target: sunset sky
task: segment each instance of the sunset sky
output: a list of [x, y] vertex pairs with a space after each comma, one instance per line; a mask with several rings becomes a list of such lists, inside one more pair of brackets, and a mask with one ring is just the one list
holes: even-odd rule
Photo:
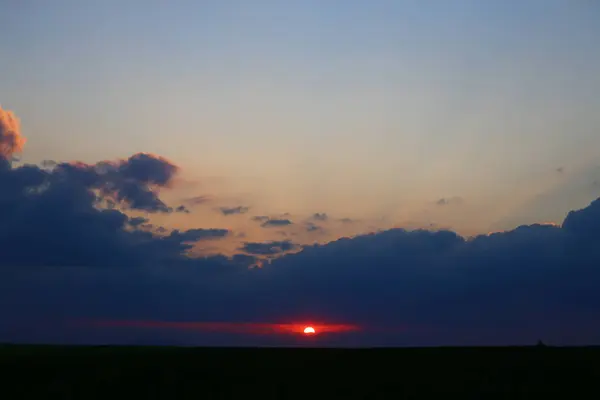
[[[70, 270], [75, 265], [114, 264], [167, 267], [147, 254], [162, 246], [151, 242], [176, 229], [165, 244], [171, 261], [189, 250], [196, 256], [236, 255], [248, 265], [265, 257], [276, 258], [315, 242], [324, 245], [278, 259], [272, 264], [335, 264], [334, 255], [358, 250], [363, 264], [420, 265], [432, 262], [427, 254], [405, 255], [416, 249], [437, 254], [446, 233], [465, 238], [496, 232], [508, 235], [498, 246], [510, 246], [521, 224], [545, 231], [535, 240], [555, 240], [568, 212], [588, 207], [600, 194], [600, 4], [593, 1], [528, 0], [500, 1], [461, 0], [426, 2], [419, 0], [254, 0], [126, 0], [0, 0], [0, 128], [0, 150], [15, 134], [27, 140], [23, 148], [2, 149], [0, 165], [0, 248], [13, 249], [0, 263], [5, 266], [2, 298], [28, 310], [0, 310], [24, 328], [39, 315], [51, 315], [50, 303], [57, 307], [104, 285], [110, 291], [113, 272]], [[86, 214], [111, 202], [130, 218], [148, 218], [114, 228], [125, 237], [131, 228], [141, 235], [121, 246], [111, 259], [98, 255], [117, 243], [98, 245], [113, 234], [89, 233], [98, 226], [75, 215], [86, 192], [106, 203], [86, 203]], [[252, 290], [238, 277], [223, 290], [209, 289], [226, 304], [285, 292], [268, 272]], [[107, 304], [90, 299], [71, 313], [79, 318], [116, 319]], [[131, 320], [193, 318], [177, 307], [179, 299], [155, 314], [121, 316]], [[509, 264], [562, 259], [516, 245], [520, 253]], [[330, 323], [355, 324], [347, 307], [328, 300]], [[64, 284], [74, 291], [37, 308], [22, 293], [64, 293]], [[425, 229], [436, 238], [429, 248], [391, 228]], [[499, 255], [469, 243], [469, 262], [499, 263]], [[60, 240], [53, 227], [63, 224], [51, 206], [55, 206], [79, 224]], [[431, 302], [462, 286], [454, 280], [421, 305], [428, 310]], [[584, 215], [593, 221], [571, 225], [600, 227], [600, 203]], [[31, 200], [30, 183], [60, 192]], [[577, 247], [578, 260], [588, 267], [599, 253]], [[61, 262], [67, 263], [44, 279], [33, 270]], [[306, 319], [318, 301], [309, 300], [294, 309]], [[35, 181], [25, 182], [24, 164], [38, 164]], [[195, 280], [186, 272], [173, 272], [184, 286]], [[286, 314], [266, 306], [265, 319]], [[148, 250], [141, 263], [138, 241], [146, 241]], [[360, 280], [358, 271], [341, 278], [342, 282]], [[346, 241], [328, 242], [374, 232], [380, 233]], [[108, 173], [95, 163], [111, 160]], [[323, 279], [336, 279], [336, 268], [324, 274]], [[366, 303], [376, 291], [372, 287], [364, 292]], [[391, 250], [399, 241], [410, 250]], [[365, 319], [365, 310], [353, 304], [353, 309]], [[232, 312], [231, 318], [245, 319], [243, 312]], [[309, 290], [326, 293], [319, 283]], [[17, 157], [11, 168], [1, 162]], [[120, 285], [115, 298], [127, 295]], [[470, 313], [461, 307], [461, 321]], [[419, 314], [417, 323], [430, 323]], [[68, 242], [88, 240], [95, 245]], [[1, 330], [0, 339], [13, 334]]]

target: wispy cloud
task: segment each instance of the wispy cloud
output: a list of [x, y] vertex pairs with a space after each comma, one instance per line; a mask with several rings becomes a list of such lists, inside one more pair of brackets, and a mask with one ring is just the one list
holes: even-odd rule
[[465, 200], [461, 197], [455, 196], [453, 197], [441, 198], [436, 201], [436, 204], [439, 206], [456, 205], [463, 204]]
[[244, 214], [248, 212], [249, 211], [249, 207], [243, 206], [238, 206], [236, 207], [220, 207], [219, 210], [222, 214], [226, 216], [240, 214]]
[[262, 223], [261, 226], [266, 228], [271, 227], [279, 227], [291, 225], [294, 223], [291, 220], [287, 219], [268, 219], [268, 220]]
[[324, 229], [320, 226], [310, 222], [308, 222], [304, 225], [306, 226], [306, 231], [309, 232], [315, 232], [324, 233]]
[[314, 215], [313, 213], [312, 219], [319, 221], [327, 221], [328, 219], [328, 215], [325, 213], [315, 213]]
[[185, 203], [191, 205], [199, 205], [204, 204], [210, 202], [214, 200], [214, 196], [205, 195], [201, 195], [199, 196], [192, 197], [184, 200]]

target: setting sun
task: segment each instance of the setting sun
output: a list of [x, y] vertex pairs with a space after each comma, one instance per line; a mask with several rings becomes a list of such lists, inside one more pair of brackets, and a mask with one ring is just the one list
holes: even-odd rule
[[303, 334], [314, 334], [316, 333], [314, 328], [310, 326], [306, 327], [305, 327], [303, 332], [305, 333]]

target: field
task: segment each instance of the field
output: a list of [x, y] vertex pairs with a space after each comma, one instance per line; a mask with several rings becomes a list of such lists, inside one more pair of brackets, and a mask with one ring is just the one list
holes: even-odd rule
[[0, 345], [0, 361], [2, 389], [6, 399], [37, 398], [82, 399], [105, 399], [109, 396], [125, 395], [130, 399], [201, 399], [240, 398], [277, 399], [428, 398], [458, 394], [464, 399], [504, 398], [509, 399], [566, 396], [570, 398], [592, 398], [600, 392], [600, 348], [554, 348], [550, 347], [355, 349], [198, 348], [170, 347], [97, 347], [22, 346]]

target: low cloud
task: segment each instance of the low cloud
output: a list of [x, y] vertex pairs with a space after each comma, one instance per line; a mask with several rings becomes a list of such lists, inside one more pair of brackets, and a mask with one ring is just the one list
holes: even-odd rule
[[324, 229], [320, 226], [313, 223], [308, 222], [305, 226], [306, 226], [306, 231], [309, 232], [316, 232], [323, 233], [324, 231]]
[[180, 213], [190, 213], [190, 210], [186, 207], [183, 205], [179, 205], [181, 206], [176, 207], [174, 211]]
[[460, 197], [453, 197], [445, 198], [441, 198], [435, 202], [439, 206], [456, 205], [464, 203], [464, 199]]
[[244, 214], [248, 212], [249, 211], [249, 207], [242, 206], [238, 206], [236, 207], [220, 207], [219, 210], [223, 215], [227, 216], [231, 215]]
[[[162, 157], [140, 152], [126, 159], [90, 164], [75, 162], [13, 167], [10, 162], [15, 152], [22, 150], [22, 142], [15, 139], [15, 125], [3, 115], [0, 180], [0, 305], [0, 342], [123, 342], [143, 336], [146, 343], [177, 344], [177, 334], [143, 327], [133, 333], [114, 326], [100, 332], [96, 326], [73, 328], [72, 321], [87, 320], [276, 323], [297, 323], [312, 321], [355, 325], [359, 330], [332, 338], [332, 344], [385, 345], [531, 344], [540, 339], [552, 344], [598, 343], [600, 324], [597, 317], [600, 303], [600, 198], [581, 209], [569, 212], [560, 225], [536, 224], [467, 239], [450, 230], [437, 231], [392, 229], [305, 247], [290, 241], [244, 242], [236, 256], [193, 256], [190, 251], [196, 244], [234, 236], [228, 229], [171, 230], [128, 215], [127, 211], [168, 212], [169, 207], [159, 198], [160, 190], [167, 190], [179, 168]], [[248, 344], [247, 337], [204, 336], [194, 331], [184, 342], [196, 344]], [[290, 219], [266, 219], [258, 221], [275, 226], [290, 225]], [[270, 260], [260, 268], [249, 268], [258, 260]]]
[[22, 149], [24, 141], [19, 132], [16, 117], [9, 112], [0, 111], [0, 130], [3, 162], [0, 166], [0, 234], [0, 266], [123, 266], [136, 266], [167, 263], [184, 264], [191, 261], [186, 255], [196, 241], [227, 236], [228, 231], [219, 229], [178, 231], [167, 233], [168, 229], [150, 224], [146, 217], [129, 217], [125, 212], [131, 210], [153, 213], [159, 212], [168, 213], [174, 211], [159, 198], [160, 189], [168, 189], [179, 169], [176, 165], [162, 157], [146, 153], [137, 153], [126, 159], [89, 164], [80, 162], [45, 162], [44, 166], [28, 165], [12, 167], [6, 158]]
[[199, 195], [201, 196], [197, 196], [189, 198], [184, 200], [185, 203], [191, 206], [201, 205], [210, 202], [214, 200], [215, 199], [211, 196], [207, 195]]
[[93, 164], [88, 164], [80, 162], [59, 163], [48, 169], [48, 177], [55, 186], [64, 185], [75, 185], [98, 193], [97, 201], [107, 201], [130, 209], [151, 212], [170, 212], [174, 210], [165, 204], [158, 196], [160, 188], [168, 188], [179, 168], [169, 161], [162, 157], [145, 153], [138, 153], [124, 160], [104, 161]]
[[[172, 254], [177, 261], [164, 270], [140, 269], [130, 274], [121, 269], [95, 269], [91, 279], [87, 270], [47, 270], [21, 269], [21, 274], [2, 272], [2, 286], [12, 290], [0, 290], [0, 302], [14, 305], [2, 312], [3, 321], [11, 330], [0, 330], [0, 339], [5, 341], [15, 337], [41, 340], [48, 331], [17, 325], [25, 318], [46, 318], [49, 314], [71, 319], [82, 313], [88, 318], [134, 320], [142, 318], [159, 321], [301, 322], [307, 319], [351, 324], [360, 327], [360, 333], [346, 335], [356, 345], [449, 345], [531, 344], [539, 339], [556, 344], [593, 343], [600, 333], [600, 325], [595, 317], [600, 304], [597, 288], [600, 284], [600, 198], [584, 209], [570, 212], [561, 225], [524, 225], [512, 230], [466, 239], [451, 231], [436, 231], [395, 229], [337, 240], [327, 244], [301, 247], [289, 241], [245, 242], [241, 249], [249, 257], [201, 259], [190, 258], [185, 263], [179, 255], [181, 240], [199, 238], [194, 234], [173, 234], [164, 244], [166, 251], [152, 238], [145, 247], [153, 259], [158, 254]], [[169, 333], [144, 330], [149, 343], [168, 343]], [[255, 257], [276, 258], [261, 268], [249, 270], [245, 267]], [[186, 343], [215, 344], [214, 339], [196, 333], [186, 339]], [[225, 344], [248, 343], [248, 337], [229, 337]], [[116, 329], [111, 332], [115, 341], [132, 333]], [[340, 336], [330, 343], [340, 345], [347, 339]], [[265, 344], [280, 343], [275, 338], [266, 340]], [[87, 337], [92, 339], [95, 331], [90, 330]], [[120, 218], [118, 214], [111, 214], [111, 220]]]
[[325, 213], [315, 213], [314, 215], [313, 213], [312, 219], [316, 220], [317, 221], [327, 221], [328, 219], [328, 215]]
[[[265, 228], [276, 227], [282, 227], [294, 224], [290, 219], [284, 218], [273, 218], [266, 216], [255, 216], [250, 219], [257, 222], [261, 222], [261, 226]], [[287, 212], [284, 216], [289, 214]]]
[[291, 220], [287, 219], [269, 219], [261, 224], [261, 226], [266, 228], [271, 227], [279, 227], [291, 225], [294, 223]]

